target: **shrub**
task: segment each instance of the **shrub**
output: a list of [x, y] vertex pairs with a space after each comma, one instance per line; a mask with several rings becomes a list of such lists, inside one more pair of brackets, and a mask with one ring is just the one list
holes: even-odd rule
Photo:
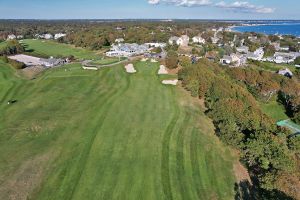
[[171, 50], [171, 51], [168, 52], [166, 60], [166, 65], [169, 69], [173, 69], [177, 68], [179, 62], [178, 55], [176, 52]]

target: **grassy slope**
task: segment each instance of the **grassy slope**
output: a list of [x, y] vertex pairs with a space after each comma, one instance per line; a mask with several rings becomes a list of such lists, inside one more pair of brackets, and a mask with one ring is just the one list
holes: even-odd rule
[[4, 48], [6, 46], [6, 42], [4, 41], [2, 42], [0, 42], [0, 49]]
[[289, 118], [285, 113], [285, 108], [277, 102], [276, 101], [272, 101], [268, 103], [264, 103], [262, 102], [261, 101], [260, 106], [262, 110], [262, 111], [272, 118], [277, 122], [278, 121], [285, 120]]
[[34, 55], [38, 55], [46, 57], [51, 56], [57, 57], [60, 56], [68, 56], [72, 55], [76, 57], [76, 58], [89, 59], [93, 59], [98, 58], [100, 57], [95, 54], [97, 53], [84, 49], [80, 48], [76, 48], [70, 45], [58, 43], [54, 41], [46, 40], [40, 40], [26, 39], [22, 41], [25, 46], [26, 46], [26, 50], [29, 50], [28, 54]]
[[268, 62], [261, 62], [260, 61], [259, 66], [251, 65], [253, 67], [260, 70], [264, 70], [274, 72], [276, 72], [283, 69], [287, 68], [291, 70], [293, 72], [294, 72], [298, 69], [292, 65], [286, 64], [279, 64]]
[[[158, 65], [153, 63], [151, 68], [144, 63], [138, 63], [138, 73], [134, 75], [127, 75], [122, 67], [105, 68], [97, 72], [82, 71], [77, 64], [64, 67], [47, 71], [36, 80], [27, 81], [14, 78], [12, 69], [0, 62], [1, 91], [0, 122], [0, 199], [6, 199], [13, 196], [24, 197], [29, 190], [33, 199], [188, 199], [232, 199], [234, 182], [232, 171], [232, 158], [227, 148], [223, 147], [213, 135], [213, 127], [210, 121], [199, 109], [195, 101], [176, 87], [161, 85], [156, 72]], [[9, 106], [5, 103], [12, 98], [17, 99], [18, 103]]]

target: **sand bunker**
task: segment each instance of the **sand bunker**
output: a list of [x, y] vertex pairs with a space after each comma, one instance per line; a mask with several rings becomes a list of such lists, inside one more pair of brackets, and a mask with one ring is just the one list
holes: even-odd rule
[[144, 62], [148, 61], [148, 58], [142, 58], [141, 61]]
[[154, 63], [159, 62], [157, 60], [153, 59], [151, 59], [151, 62]]
[[163, 80], [162, 83], [166, 85], [177, 85], [178, 81], [177, 79], [175, 80]]
[[133, 64], [129, 64], [125, 66], [126, 72], [129, 73], [136, 73], [137, 72], [134, 67]]
[[165, 66], [164, 65], [160, 65], [160, 68], [158, 72], [159, 75], [168, 74], [168, 71], [167, 71]]
[[96, 67], [91, 67], [83, 66], [81, 67], [85, 70], [93, 70], [97, 71], [99, 69]]

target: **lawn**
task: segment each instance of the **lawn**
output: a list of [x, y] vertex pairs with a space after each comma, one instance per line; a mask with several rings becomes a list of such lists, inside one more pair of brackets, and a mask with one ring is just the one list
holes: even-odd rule
[[277, 102], [276, 101], [272, 101], [268, 103], [265, 103], [261, 102], [260, 105], [263, 112], [266, 113], [269, 117], [273, 118], [276, 122], [290, 118], [285, 114], [285, 109], [283, 105], [281, 105]]
[[126, 59], [127, 58], [119, 58], [121, 59], [117, 58], [113, 58], [106, 57], [104, 58], [99, 59], [95, 60], [94, 60], [88, 64], [95, 65], [108, 65], [116, 63], [120, 61], [122, 61]]
[[7, 43], [4, 41], [2, 42], [0, 42], [0, 49], [4, 48], [5, 47]]
[[286, 64], [279, 64], [268, 62], [259, 62], [259, 63], [258, 67], [257, 65], [252, 65], [254, 64], [250, 65], [255, 68], [260, 70], [264, 70], [274, 72], [276, 72], [283, 69], [287, 68], [291, 70], [293, 72], [295, 72], [297, 70], [295, 66]]
[[63, 57], [72, 55], [79, 59], [96, 59], [102, 57], [98, 55], [97, 56], [96, 52], [80, 48], [76, 48], [71, 45], [64, 44], [49, 40], [42, 40], [26, 39], [22, 42], [26, 48], [27, 52], [27, 54], [35, 56], [48, 57], [52, 56], [55, 57]]
[[[15, 72], [4, 63], [0, 63], [0, 121], [0, 199], [51, 199], [55, 200], [76, 199], [123, 199], [150, 199], [204, 199], [233, 199], [235, 179], [232, 170], [235, 159], [230, 153], [228, 148], [223, 146], [214, 135], [214, 127], [196, 101], [178, 87], [161, 85], [160, 78], [156, 74], [159, 64], [136, 63], [138, 73], [131, 75], [127, 74], [121, 65], [102, 69], [98, 71], [82, 71], [79, 64], [74, 64], [46, 71], [34, 80], [26, 80], [15, 77]], [[7, 101], [13, 99], [17, 100], [16, 104], [7, 105]]]

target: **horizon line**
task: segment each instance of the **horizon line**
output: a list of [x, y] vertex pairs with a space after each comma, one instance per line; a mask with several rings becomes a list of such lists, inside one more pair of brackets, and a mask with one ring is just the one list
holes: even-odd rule
[[205, 18], [0, 18], [0, 20], [39, 20], [44, 21], [51, 20], [55, 21], [56, 20], [60, 21], [65, 20], [206, 20], [213, 21], [211, 20], [218, 21], [300, 21], [300, 19], [257, 19], [231, 19]]

